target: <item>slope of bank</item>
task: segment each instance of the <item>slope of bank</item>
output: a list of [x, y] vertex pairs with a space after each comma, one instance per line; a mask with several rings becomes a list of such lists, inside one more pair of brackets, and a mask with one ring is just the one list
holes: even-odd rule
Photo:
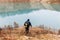
[[3, 29], [0, 34], [2, 34], [0, 36], [0, 40], [59, 40], [60, 39], [60, 35], [58, 35], [51, 31], [42, 29], [43, 28], [36, 27], [30, 28], [30, 31], [28, 35], [25, 35], [24, 31], [25, 32], [23, 27], [19, 28], [15, 28], [11, 29], [13, 28], [9, 29]]

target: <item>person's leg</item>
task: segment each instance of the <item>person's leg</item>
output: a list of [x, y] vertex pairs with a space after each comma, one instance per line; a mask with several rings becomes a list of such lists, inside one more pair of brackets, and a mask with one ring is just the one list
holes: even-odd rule
[[25, 36], [27, 33], [27, 28], [25, 26]]
[[29, 29], [27, 29], [27, 35], [29, 33]]
[[26, 35], [29, 33], [29, 28], [27, 28], [25, 29]]

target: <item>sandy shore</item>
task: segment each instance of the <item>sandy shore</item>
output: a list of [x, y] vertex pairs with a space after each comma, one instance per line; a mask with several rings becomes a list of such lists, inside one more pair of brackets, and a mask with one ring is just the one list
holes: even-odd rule
[[47, 30], [37, 27], [30, 28], [30, 31], [28, 35], [25, 35], [24, 27], [20, 27], [22, 28], [15, 28], [7, 29], [3, 29], [0, 34], [0, 40], [60, 40], [60, 35], [58, 35], [55, 33], [51, 31]]

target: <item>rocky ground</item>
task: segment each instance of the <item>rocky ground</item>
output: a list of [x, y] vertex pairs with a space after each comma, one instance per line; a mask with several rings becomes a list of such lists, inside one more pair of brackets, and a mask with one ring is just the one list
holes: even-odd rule
[[45, 30], [41, 28], [36, 27], [30, 28], [30, 30], [29, 34], [25, 35], [25, 32], [23, 27], [19, 28], [15, 28], [9, 29], [3, 29], [0, 33], [0, 40], [60, 40], [60, 35], [58, 35], [55, 33], [51, 31], [47, 30]]

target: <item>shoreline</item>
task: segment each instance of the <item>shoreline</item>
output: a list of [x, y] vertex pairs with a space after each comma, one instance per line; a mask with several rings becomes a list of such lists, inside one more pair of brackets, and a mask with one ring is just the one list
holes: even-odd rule
[[15, 28], [11, 29], [13, 28], [2, 29], [2, 32], [0, 28], [0, 40], [27, 40], [25, 39], [29, 40], [27, 39], [32, 40], [37, 40], [37, 39], [41, 40], [45, 39], [43, 40], [49, 40], [47, 39], [51, 40], [55, 39], [53, 40], [58, 39], [56, 40], [60, 39], [60, 34], [58, 34], [53, 31], [53, 32], [49, 30], [46, 30], [42, 28], [36, 27], [30, 28], [28, 35], [25, 35], [24, 31], [25, 33], [25, 31], [24, 27], [19, 27], [21, 28]]

